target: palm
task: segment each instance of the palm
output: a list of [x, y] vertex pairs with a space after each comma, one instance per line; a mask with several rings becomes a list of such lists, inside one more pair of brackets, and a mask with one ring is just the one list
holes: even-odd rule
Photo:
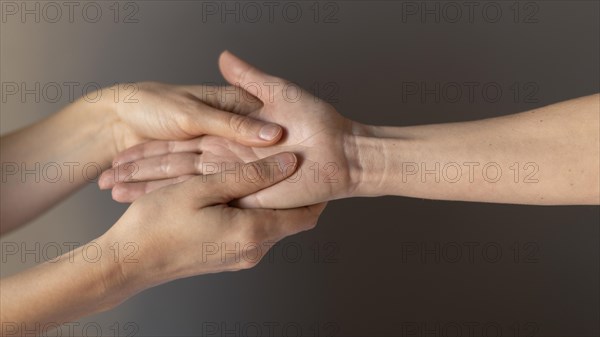
[[[224, 163], [251, 162], [282, 152], [292, 152], [297, 155], [299, 163], [297, 172], [287, 180], [238, 200], [243, 207], [288, 208], [313, 204], [345, 196], [352, 187], [347, 149], [354, 148], [348, 142], [357, 125], [341, 116], [333, 107], [285, 81], [265, 74], [225, 52], [220, 59], [221, 71], [226, 79], [232, 84], [243, 89], [242, 93], [254, 95], [259, 100], [239, 101], [240, 94], [233, 103], [221, 108], [251, 117], [246, 120], [258, 120], [278, 124], [286, 130], [277, 144], [269, 147], [249, 147], [221, 137], [205, 136], [188, 141], [168, 141], [147, 143], [123, 152], [118, 158], [120, 162], [134, 161], [140, 169], [136, 176], [142, 183], [121, 184], [113, 189], [113, 197], [122, 201], [131, 201], [143, 194], [166, 185], [186, 179], [189, 175], [216, 173]], [[106, 172], [99, 183], [107, 189], [115, 185], [111, 181], [114, 172]], [[231, 129], [243, 129], [247, 127], [244, 119], [238, 119], [241, 124], [231, 123]], [[293, 101], [287, 98], [292, 86], [296, 94]], [[221, 97], [213, 97], [213, 103], [225, 100]], [[211, 171], [199, 167], [212, 164]], [[257, 89], [254, 93], [250, 88]]]
[[268, 208], [285, 208], [328, 200], [333, 196], [342, 194], [349, 182], [348, 162], [344, 148], [345, 136], [351, 127], [351, 122], [341, 116], [328, 104], [321, 102], [315, 102], [315, 98], [304, 93], [307, 97], [295, 103], [282, 101], [275, 105], [267, 105], [250, 113], [250, 117], [282, 125], [286, 131], [283, 138], [277, 145], [263, 148], [246, 147], [219, 137], [204, 136], [202, 140], [201, 150], [203, 163], [240, 162], [248, 163], [278, 153], [287, 151], [295, 153], [299, 158], [299, 167], [297, 173], [288, 180], [240, 200], [242, 206]]

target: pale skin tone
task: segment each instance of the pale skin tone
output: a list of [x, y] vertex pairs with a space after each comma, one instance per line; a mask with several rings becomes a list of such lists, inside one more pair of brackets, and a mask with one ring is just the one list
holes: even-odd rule
[[[29, 329], [48, 322], [64, 322], [111, 308], [142, 290], [181, 277], [248, 268], [256, 264], [266, 250], [255, 251], [256, 260], [221, 258], [220, 254], [204, 254], [197, 248], [208, 241], [230, 244], [268, 243], [313, 227], [324, 205], [306, 206], [324, 201], [355, 196], [399, 195], [434, 199], [551, 205], [560, 204], [599, 204], [599, 95], [585, 97], [510, 116], [473, 122], [411, 127], [380, 127], [363, 125], [342, 117], [333, 107], [310, 96], [288, 82], [266, 74], [225, 52], [219, 62], [225, 79], [239, 88], [238, 95], [227, 95], [232, 88], [172, 87], [150, 82], [147, 93], [147, 106], [101, 105], [89, 111], [115, 111], [115, 114], [78, 114], [85, 105], [79, 102], [41, 123], [2, 138], [2, 162], [98, 162], [105, 171], [98, 182], [102, 188], [112, 188], [115, 200], [134, 203], [108, 232], [90, 244], [108, 252], [115, 242], [139, 244], [138, 263], [114, 262], [114, 255], [102, 256], [97, 264], [84, 260], [81, 253], [88, 247], [79, 248], [54, 263], [47, 263], [1, 281], [0, 321], [20, 323], [8, 326], [11, 334], [20, 335], [22, 323]], [[2, 189], [2, 215], [2, 233], [20, 226], [86, 182], [82, 179], [55, 184], [9, 181]], [[462, 166], [462, 178], [455, 182], [455, 171], [439, 171], [439, 182], [433, 174], [420, 175], [423, 169], [432, 170], [437, 162], [442, 167]], [[276, 129], [270, 141], [261, 140], [257, 135], [266, 122], [280, 124], [285, 130]], [[493, 168], [485, 177], [480, 169], [493, 162], [504, 172], [496, 182]], [[22, 211], [10, 196], [27, 196], [31, 207]], [[534, 163], [535, 181], [522, 181]], [[267, 158], [256, 165], [234, 167], [234, 163], [248, 163]], [[206, 120], [193, 115], [200, 104]], [[519, 163], [515, 169], [520, 175], [516, 182], [510, 166]], [[217, 113], [217, 109], [232, 111], [233, 115]], [[258, 182], [247, 177], [261, 177]]]
[[[119, 89], [124, 93], [132, 93], [135, 87], [134, 103], [120, 99], [115, 101], [112, 88], [102, 89], [102, 100], [94, 103], [81, 99], [38, 123], [3, 136], [0, 146], [3, 168], [1, 203], [3, 211], [1, 215], [0, 233], [6, 233], [34, 218], [98, 175], [97, 171], [112, 167], [112, 160], [118, 152], [151, 139], [189, 139], [205, 134], [218, 135], [246, 145], [270, 146], [281, 138], [282, 132], [279, 126], [251, 119], [235, 112], [235, 102], [198, 98], [206, 91], [222, 89], [199, 86], [177, 86], [155, 83], [138, 83]], [[49, 163], [57, 163], [63, 173], [58, 181], [54, 181], [56, 169], [47, 175], [43, 180], [41, 170]], [[21, 175], [27, 170], [34, 170], [39, 165], [37, 182], [35, 175]], [[261, 127], [267, 127], [263, 136], [273, 136], [268, 140], [260, 139]], [[20, 200], [28, 200], [27, 207], [21, 207]], [[220, 110], [224, 108], [233, 113]]]
[[[255, 266], [274, 243], [285, 237], [314, 227], [325, 204], [284, 210], [260, 209], [241, 209], [228, 206], [229, 202], [277, 183], [291, 174], [296, 165], [296, 157], [289, 151], [248, 165], [246, 170], [257, 179], [236, 181], [230, 180], [223, 182], [217, 175], [197, 177], [146, 195], [137, 200], [108, 232], [91, 243], [61, 256], [57, 262], [47, 262], [19, 274], [3, 279], [1, 283], [2, 334], [13, 336], [34, 330], [45, 333], [47, 325], [66, 323], [91, 314], [111, 309], [130, 297], [148, 288], [177, 279], [204, 274], [245, 269]], [[127, 243], [139, 249], [132, 260], [121, 258], [115, 261], [114, 244], [119, 244], [120, 256], [127, 256]], [[97, 246], [104, 253], [96, 260]], [[92, 253], [83, 253], [93, 244]], [[270, 175], [260, 175], [266, 170], [272, 170]], [[293, 169], [281, 171], [279, 166]], [[238, 252], [232, 256], [231, 250]]]
[[[203, 274], [244, 269], [254, 266], [275, 242], [286, 236], [312, 228], [325, 204], [283, 210], [264, 209], [242, 209], [229, 206], [232, 201], [277, 183], [294, 172], [297, 166], [297, 158], [293, 153], [285, 152], [245, 166], [248, 179], [223, 181], [216, 176], [197, 177], [144, 196], [131, 205], [125, 214], [105, 234], [89, 243], [51, 261], [46, 262], [24, 272], [2, 279], [0, 283], [0, 334], [8, 336], [31, 335], [35, 333], [46, 333], [57, 325], [112, 308], [140, 291], [175, 279]], [[173, 86], [155, 83], [139, 83], [138, 103], [103, 101], [91, 103], [80, 100], [41, 122], [2, 137], [1, 150], [3, 168], [1, 233], [5, 233], [24, 224], [93, 179], [94, 168], [87, 177], [81, 173], [86, 163], [94, 163], [103, 170], [111, 167], [113, 158], [118, 152], [151, 139], [189, 139], [208, 133], [247, 145], [270, 146], [282, 137], [282, 129], [274, 124], [252, 119], [237, 113], [235, 102], [202, 100], [196, 96], [207, 88], [200, 86]], [[39, 162], [42, 168], [48, 162], [70, 165], [75, 172], [68, 176], [69, 166], [63, 166], [63, 176], [56, 181], [45, 176], [36, 181], [35, 175], [21, 176], [21, 172], [5, 171], [13, 163], [24, 163], [29, 171]], [[233, 249], [237, 243], [240, 248], [237, 256], [219, 254], [220, 250]], [[133, 259], [125, 259], [132, 247], [137, 251]], [[119, 251], [120, 258], [115, 258], [115, 250]]]
[[[286, 129], [283, 139], [275, 146], [262, 148], [244, 146], [215, 137], [207, 136], [183, 142], [171, 141], [156, 141], [138, 145], [119, 154], [114, 161], [123, 164], [102, 174], [99, 183], [101, 188], [112, 188], [114, 200], [129, 202], [150, 191], [193, 176], [210, 168], [212, 172], [233, 167], [231, 163], [252, 161], [279, 151], [293, 151], [301, 157], [300, 176], [241, 199], [238, 203], [245, 207], [287, 208], [346, 197], [392, 195], [432, 199], [542, 205], [596, 205], [600, 203], [599, 154], [600, 94], [587, 96], [513, 115], [470, 122], [403, 127], [384, 127], [363, 125], [344, 118], [330, 105], [318, 100], [305, 91], [299, 96], [295, 92], [301, 89], [284, 80], [267, 74], [226, 52], [220, 57], [220, 68], [227, 81], [256, 95], [262, 101], [258, 106], [248, 93], [240, 95], [239, 104], [243, 113], [251, 117], [280, 124]], [[316, 179], [316, 167], [321, 171]]]

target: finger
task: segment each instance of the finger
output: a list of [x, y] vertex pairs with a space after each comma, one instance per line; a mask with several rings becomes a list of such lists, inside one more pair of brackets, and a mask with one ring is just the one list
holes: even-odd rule
[[305, 231], [313, 229], [317, 225], [319, 217], [322, 213], [326, 206], [326, 203], [313, 205], [294, 209], [282, 210], [273, 210], [275, 213], [275, 222], [265, 224], [270, 228], [269, 231], [272, 234], [271, 241], [278, 241], [286, 237]]
[[297, 166], [297, 158], [293, 153], [287, 152], [283, 152], [251, 163], [245, 164], [237, 163], [235, 169], [220, 172], [209, 176], [205, 175], [194, 179], [185, 185], [186, 193], [191, 197], [200, 200], [200, 207], [222, 203], [227, 203], [233, 200], [260, 190], [279, 182], [291, 175], [295, 170]]
[[205, 104], [202, 109], [198, 112], [197, 117], [193, 117], [188, 120], [188, 129], [192, 134], [199, 135], [205, 134], [219, 136], [233, 140], [241, 144], [249, 146], [265, 146], [274, 144], [280, 139], [283, 133], [283, 129], [279, 125], [262, 121], [246, 116], [217, 109]]
[[238, 114], [247, 115], [261, 108], [263, 104], [259, 99], [247, 91], [239, 87], [233, 86], [220, 86], [198, 85], [190, 85], [183, 88], [200, 99], [202, 101], [217, 109], [228, 111]]
[[[297, 181], [298, 175], [294, 175], [293, 177], [271, 188], [265, 189], [230, 202], [229, 205], [246, 209], [274, 208], [281, 209], [293, 208], [308, 204], [315, 202], [320, 202], [327, 201], [327, 198], [321, 195], [311, 193], [314, 192], [310, 187], [295, 186], [294, 181]], [[290, 191], [297, 191], [297, 195], [290, 196]]]
[[113, 200], [123, 203], [130, 203], [142, 196], [158, 189], [185, 181], [195, 177], [194, 175], [186, 175], [168, 179], [144, 182], [126, 183], [119, 183], [114, 186], [112, 190], [112, 196]]
[[228, 51], [224, 51], [220, 56], [219, 61], [219, 67], [225, 79], [231, 84], [242, 88], [261, 100], [263, 104], [273, 103], [281, 97], [281, 91], [289, 82], [283, 80], [274, 76], [269, 75], [254, 67], [234, 55]]
[[327, 203], [321, 203], [321, 204], [291, 209], [273, 210], [261, 209], [243, 210], [248, 213], [255, 219], [253, 224], [254, 228], [249, 228], [252, 232], [257, 233], [259, 237], [254, 239], [260, 239], [267, 241], [276, 242], [288, 236], [312, 229], [316, 226], [319, 217]]
[[97, 182], [100, 189], [103, 190], [112, 189], [117, 182], [122, 181], [130, 181], [132, 176], [134, 176], [138, 169], [138, 165], [134, 163], [126, 163], [109, 169], [102, 172]]
[[[204, 168], [203, 155], [195, 153], [185, 152], [183, 153], [171, 153], [153, 157], [142, 159], [112, 168], [102, 173], [98, 181], [100, 188], [105, 189], [111, 188], [117, 183], [156, 180], [166, 179], [186, 175], [193, 175], [202, 174]], [[133, 172], [122, 168], [120, 166], [133, 167]]]
[[124, 164], [134, 162], [141, 159], [164, 155], [170, 153], [193, 152], [200, 153], [203, 143], [203, 137], [196, 138], [184, 141], [171, 141], [159, 140], [146, 142], [129, 148], [119, 153], [113, 160], [113, 168]]

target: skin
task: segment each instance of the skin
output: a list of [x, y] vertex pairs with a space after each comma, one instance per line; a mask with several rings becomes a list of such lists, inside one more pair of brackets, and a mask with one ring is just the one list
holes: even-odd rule
[[[399, 195], [423, 198], [533, 204], [599, 204], [599, 95], [585, 97], [510, 116], [473, 122], [396, 128], [368, 126], [345, 119], [331, 106], [302, 91], [299, 101], [288, 90], [300, 90], [288, 82], [266, 74], [226, 52], [219, 61], [224, 77], [232, 84], [241, 88], [240, 95], [226, 95], [232, 88], [175, 87], [154, 83], [141, 92], [142, 104], [130, 109], [123, 104], [101, 104], [91, 107], [80, 101], [42, 122], [2, 138], [2, 162], [98, 162], [105, 171], [99, 180], [101, 188], [113, 188], [113, 196], [120, 201], [135, 201], [121, 219], [104, 235], [52, 263], [46, 263], [1, 281], [0, 316], [4, 334], [19, 335], [50, 322], [60, 323], [112, 308], [142, 290], [178, 278], [208, 273], [245, 269], [254, 266], [267, 250], [257, 250], [232, 256], [197, 249], [208, 243], [229, 246], [260, 247], [314, 226], [324, 205], [288, 209], [328, 200], [356, 196]], [[86, 179], [55, 183], [24, 181], [13, 177], [2, 185], [2, 210], [2, 233], [21, 225], [82, 185]], [[511, 163], [520, 163], [517, 183], [513, 175], [504, 174], [493, 183], [479, 172], [469, 179], [464, 163], [485, 164], [493, 162], [509, 173]], [[114, 258], [114, 254], [102, 254], [97, 264], [86, 261], [81, 253], [91, 246], [110, 252], [117, 242], [121, 255], [127, 255], [127, 244], [135, 244], [139, 250], [133, 263]], [[463, 166], [463, 178], [455, 181], [444, 172], [438, 182], [432, 174], [421, 175], [423, 163], [429, 170], [437, 164], [458, 163]], [[283, 126], [271, 141], [259, 140], [260, 119]], [[536, 182], [521, 182], [527, 163], [537, 166]], [[26, 197], [30, 203], [28, 210], [19, 210], [17, 199]], [[248, 163], [267, 156], [257, 164], [234, 167], [234, 163]], [[212, 108], [228, 110], [235, 114], [220, 113]], [[200, 110], [207, 119], [197, 118]], [[256, 256], [251, 261], [241, 256]]]
[[[297, 165], [297, 158], [291, 153], [283, 153], [248, 165], [244, 168], [255, 179], [245, 179], [238, 182], [233, 179], [222, 181], [218, 175], [196, 177], [140, 197], [105, 234], [88, 244], [64, 255], [53, 262], [46, 262], [22, 273], [3, 279], [0, 285], [2, 296], [0, 300], [2, 335], [11, 336], [44, 332], [48, 324], [62, 324], [87, 315], [110, 309], [143, 290], [176, 279], [204, 274], [247, 269], [255, 266], [275, 242], [285, 237], [314, 227], [320, 214], [324, 208], [324, 204], [287, 210], [241, 209], [229, 206], [229, 202], [277, 183], [291, 174]], [[88, 256], [94, 256], [98, 246], [102, 253], [97, 260]], [[83, 251], [93, 246], [92, 254]], [[127, 258], [134, 247], [136, 254]], [[120, 252], [117, 256], [114, 251], [115, 247]], [[281, 171], [280, 167], [291, 167]], [[270, 174], [260, 174], [269, 170]]]
[[[287, 208], [347, 197], [393, 195], [433, 199], [543, 205], [566, 205], [583, 204], [596, 205], [600, 203], [599, 156], [600, 94], [587, 96], [508, 116], [469, 122], [402, 127], [384, 127], [363, 125], [344, 118], [330, 105], [303, 91], [298, 101], [293, 91], [285, 96], [287, 81], [264, 73], [226, 51], [221, 56], [219, 64], [224, 77], [230, 83], [253, 93], [261, 102], [259, 107], [242, 99], [251, 95], [241, 95], [240, 105], [248, 116], [282, 125], [285, 129], [284, 137], [276, 146], [266, 148], [248, 147], [208, 136], [182, 142], [172, 141], [156, 141], [138, 145], [119, 154], [115, 161], [124, 163], [104, 173], [99, 180], [100, 188], [113, 188], [113, 199], [127, 203], [153, 190], [201, 173], [208, 168], [233, 168], [231, 163], [252, 161], [279, 151], [294, 151], [301, 159], [301, 178], [295, 177], [277, 185], [240, 199], [237, 203], [245, 207]], [[315, 162], [320, 169], [319, 179], [315, 179]]]
[[[123, 97], [116, 101], [111, 94], [117, 90], [123, 93], [131, 93], [133, 89], [129, 87], [103, 89], [102, 100], [95, 103], [80, 99], [57, 113], [35, 124], [3, 136], [0, 146], [3, 173], [0, 203], [2, 208], [0, 230], [3, 234], [24, 224], [42, 213], [97, 176], [100, 171], [112, 167], [112, 160], [118, 152], [152, 139], [167, 139], [184, 140], [207, 134], [216, 135], [247, 145], [258, 146], [272, 145], [281, 138], [282, 132], [279, 126], [249, 118], [236, 112], [235, 100], [216, 100], [214, 95], [206, 95], [206, 100], [199, 99], [203, 92], [218, 92], [227, 88], [210, 88], [199, 86], [177, 86], [155, 83], [139, 83], [133, 85], [137, 91], [133, 97], [138, 102], [129, 102]], [[42, 179], [42, 169], [50, 163], [56, 163], [62, 171], [61, 178], [54, 182], [54, 175], [48, 172], [49, 179]], [[259, 138], [261, 128], [265, 126], [276, 131], [270, 141]], [[25, 170], [34, 170], [37, 164], [38, 179], [33, 174], [22, 177]], [[27, 207], [22, 207], [21, 200], [28, 200]], [[225, 107], [229, 112], [220, 110]]]
[[[351, 140], [350, 136], [357, 125], [339, 115], [331, 105], [319, 101], [303, 90], [299, 102], [294, 102], [295, 90], [302, 90], [288, 82], [261, 72], [228, 54], [223, 54], [219, 63], [224, 76], [232, 84], [252, 92], [239, 94], [240, 112], [254, 119], [266, 120], [287, 127], [281, 140], [271, 149], [244, 146], [215, 137], [203, 137], [187, 142], [167, 141], [157, 141], [141, 144], [122, 153], [114, 161], [121, 164], [103, 174], [99, 181], [100, 188], [111, 188], [119, 177], [143, 180], [148, 183], [130, 184], [113, 188], [113, 196], [116, 200], [125, 202], [135, 200], [138, 196], [166, 185], [189, 178], [194, 174], [206, 174], [205, 169], [211, 169], [210, 173], [222, 171], [221, 163], [244, 163], [256, 160], [280, 151], [291, 151], [299, 155], [301, 164], [298, 175], [265, 194], [260, 193], [241, 199], [238, 204], [244, 207], [258, 207], [261, 203], [276, 208], [287, 208], [287, 203], [280, 197], [292, 192], [299, 197], [292, 202], [303, 205], [309, 204], [311, 200], [330, 200], [332, 195], [340, 197], [348, 196], [348, 189], [351, 183], [349, 155], [345, 146]], [[235, 165], [229, 165], [225, 168], [233, 169]]]
[[[87, 244], [53, 260], [0, 280], [0, 336], [35, 335], [48, 332], [49, 327], [112, 308], [144, 289], [176, 279], [209, 273], [246, 269], [256, 265], [272, 244], [284, 237], [313, 227], [325, 204], [284, 210], [262, 209], [242, 209], [231, 206], [231, 202], [277, 183], [294, 172], [297, 167], [297, 158], [293, 153], [285, 152], [242, 167], [246, 175], [242, 180], [223, 180], [216, 176], [196, 177], [140, 197], [105, 234]], [[152, 139], [190, 139], [210, 133], [222, 139], [251, 146], [269, 146], [280, 140], [283, 132], [280, 126], [243, 116], [235, 99], [216, 99], [223, 88], [196, 86], [177, 86], [155, 83], [138, 83], [135, 102], [113, 101], [111, 95], [93, 104], [82, 99], [40, 122], [2, 137], [0, 144], [2, 163], [1, 216], [0, 231], [3, 235], [34, 218], [94, 178], [94, 168], [87, 172], [82, 169], [89, 163], [102, 170], [110, 168], [114, 157], [120, 151]], [[49, 163], [57, 163], [63, 172], [59, 180], [40, 169]], [[32, 174], [21, 176], [21, 164], [30, 171], [37, 166], [39, 180]], [[219, 251], [235, 248], [237, 243], [240, 248], [236, 254], [221, 255]]]

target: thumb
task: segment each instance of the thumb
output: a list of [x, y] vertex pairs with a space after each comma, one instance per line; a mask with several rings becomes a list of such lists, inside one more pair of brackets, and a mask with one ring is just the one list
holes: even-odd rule
[[276, 77], [267, 74], [255, 67], [242, 60], [228, 51], [224, 51], [219, 58], [219, 67], [222, 74], [227, 81], [231, 84], [242, 88], [258, 98], [265, 104], [272, 103], [282, 89], [288, 82]]
[[201, 207], [223, 203], [227, 203], [231, 201], [254, 193], [277, 183], [285, 179], [294, 173], [297, 167], [297, 158], [292, 152], [283, 152], [257, 161], [245, 164], [237, 163], [232, 170], [230, 166], [216, 174], [200, 176], [189, 180], [186, 184], [189, 189], [188, 195], [193, 195], [200, 199], [200, 205]]
[[199, 134], [208, 134], [227, 138], [247, 146], [264, 146], [276, 143], [282, 136], [283, 130], [279, 125], [262, 121], [247, 116], [220, 110], [210, 107], [204, 107], [202, 117], [192, 121], [190, 124], [194, 125]]

